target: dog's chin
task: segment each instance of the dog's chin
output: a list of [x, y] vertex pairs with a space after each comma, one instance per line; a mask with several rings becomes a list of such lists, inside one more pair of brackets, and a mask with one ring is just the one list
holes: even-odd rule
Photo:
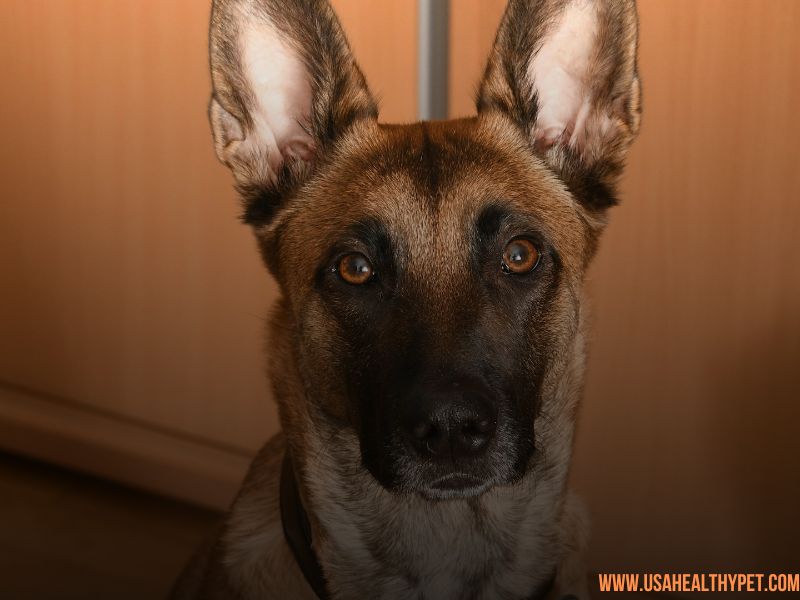
[[384, 471], [371, 468], [367, 465], [367, 470], [386, 491], [398, 496], [418, 495], [428, 500], [445, 500], [477, 498], [496, 485], [501, 484], [495, 477], [480, 477], [471, 473], [457, 471], [438, 475], [425, 476], [420, 473], [415, 473], [407, 478], [393, 474], [389, 475]]
[[422, 486], [417, 490], [420, 495], [429, 500], [442, 500], [465, 499], [475, 498], [483, 494], [493, 486], [493, 481], [471, 475], [464, 473], [450, 473]]

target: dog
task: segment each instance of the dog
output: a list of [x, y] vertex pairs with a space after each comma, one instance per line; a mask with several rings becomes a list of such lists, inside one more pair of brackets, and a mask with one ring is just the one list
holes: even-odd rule
[[575, 420], [582, 388], [586, 340], [583, 280], [616, 195], [614, 187], [640, 123], [640, 85], [637, 67], [638, 20], [634, 0], [509, 0], [477, 94], [476, 117], [392, 126], [378, 122], [378, 108], [333, 11], [325, 0], [214, 0], [210, 28], [210, 52], [213, 89], [209, 111], [216, 155], [232, 172], [243, 203], [243, 220], [253, 228], [263, 259], [282, 292], [269, 322], [270, 372], [282, 429], [257, 455], [219, 535], [191, 561], [173, 590], [173, 598], [502, 599], [588, 597], [584, 556], [588, 527], [584, 509], [567, 487]]

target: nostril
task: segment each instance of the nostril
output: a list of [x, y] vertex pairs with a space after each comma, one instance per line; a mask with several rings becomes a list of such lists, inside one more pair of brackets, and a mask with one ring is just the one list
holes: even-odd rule
[[424, 419], [415, 423], [408, 428], [409, 440], [414, 448], [424, 456], [434, 457], [443, 455], [447, 450], [449, 444], [446, 426], [429, 419]]
[[495, 421], [488, 415], [475, 415], [463, 420], [460, 425], [455, 443], [454, 452], [469, 455], [477, 454], [487, 447], [494, 434], [496, 427]]
[[491, 421], [482, 419], [483, 420], [470, 421], [461, 426], [458, 444], [462, 450], [469, 453], [477, 452], [487, 444], [491, 437], [491, 433], [493, 429]]
[[491, 419], [487, 418], [467, 421], [462, 428], [462, 433], [466, 435], [470, 435], [481, 436], [490, 433], [494, 428], [494, 424]]

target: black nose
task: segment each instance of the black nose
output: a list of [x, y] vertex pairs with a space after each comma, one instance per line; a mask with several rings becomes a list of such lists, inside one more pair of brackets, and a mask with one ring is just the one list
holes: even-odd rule
[[497, 416], [494, 406], [485, 392], [472, 386], [454, 382], [444, 388], [420, 391], [412, 395], [408, 400], [406, 416], [404, 420], [405, 433], [412, 447], [423, 457], [437, 459], [467, 458], [478, 455], [487, 447], [495, 433]]

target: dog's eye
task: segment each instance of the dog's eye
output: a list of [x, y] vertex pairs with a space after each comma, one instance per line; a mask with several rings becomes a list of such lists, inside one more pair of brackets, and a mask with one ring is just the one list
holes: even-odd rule
[[523, 274], [528, 273], [535, 269], [540, 260], [540, 254], [533, 242], [524, 238], [518, 238], [510, 241], [505, 247], [502, 260], [502, 268], [505, 273], [514, 274]]
[[341, 278], [346, 282], [353, 285], [360, 285], [369, 281], [372, 277], [374, 273], [373, 268], [368, 259], [362, 253], [351, 253], [342, 257], [339, 261], [337, 266], [337, 270]]

